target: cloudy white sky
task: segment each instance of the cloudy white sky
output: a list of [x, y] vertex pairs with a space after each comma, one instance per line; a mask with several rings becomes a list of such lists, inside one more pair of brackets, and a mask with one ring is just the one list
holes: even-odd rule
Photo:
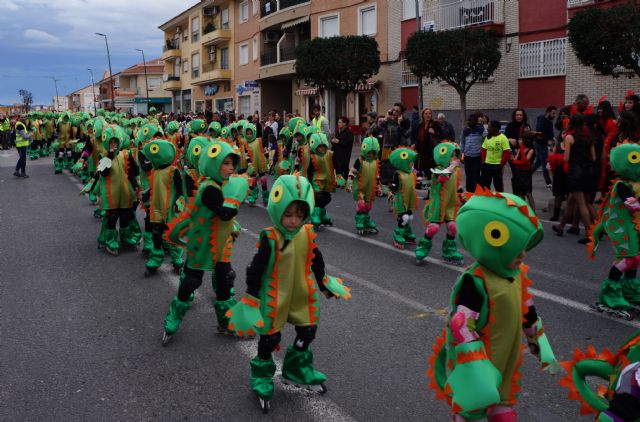
[[35, 104], [49, 104], [56, 91], [51, 77], [58, 79], [59, 94], [64, 95], [91, 83], [88, 68], [92, 68], [97, 80], [108, 65], [104, 38], [94, 34], [98, 32], [108, 35], [112, 66], [114, 73], [143, 60], [136, 48], [144, 49], [147, 60], [160, 57], [162, 47], [162, 32], [156, 27], [199, 1], [196, 0], [0, 0], [0, 104], [12, 104], [20, 101], [18, 89], [28, 89], [33, 93]]

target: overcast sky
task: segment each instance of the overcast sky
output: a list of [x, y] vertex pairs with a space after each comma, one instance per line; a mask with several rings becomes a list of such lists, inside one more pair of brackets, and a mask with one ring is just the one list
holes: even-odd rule
[[104, 38], [93, 34], [99, 32], [108, 35], [113, 73], [142, 61], [141, 55], [135, 48], [144, 49], [147, 61], [161, 56], [163, 36], [158, 26], [199, 1], [197, 0], [0, 0], [0, 104], [12, 104], [20, 101], [18, 89], [27, 89], [33, 93], [35, 104], [50, 104], [55, 92], [54, 82], [50, 77], [57, 78], [59, 95], [65, 95], [92, 82], [87, 68], [92, 68], [97, 81], [108, 67]]

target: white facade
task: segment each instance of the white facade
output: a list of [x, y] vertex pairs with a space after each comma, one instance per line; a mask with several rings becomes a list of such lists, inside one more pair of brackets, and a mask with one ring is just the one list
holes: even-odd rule
[[56, 97], [52, 97], [52, 108], [60, 112], [68, 111], [69, 110], [69, 106], [68, 97], [64, 96], [60, 96]]

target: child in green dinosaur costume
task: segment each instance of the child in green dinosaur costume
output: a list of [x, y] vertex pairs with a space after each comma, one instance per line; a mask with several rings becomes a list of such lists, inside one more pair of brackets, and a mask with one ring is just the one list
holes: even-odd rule
[[527, 253], [541, 242], [544, 233], [540, 222], [525, 201], [512, 194], [492, 192], [479, 187], [460, 210], [456, 218], [457, 234], [461, 244], [476, 260], [455, 282], [451, 298], [450, 312], [444, 332], [434, 347], [429, 370], [431, 381], [430, 387], [436, 391], [437, 399], [446, 399], [452, 410], [455, 422], [488, 418], [489, 422], [511, 422], [517, 419], [514, 408], [520, 388], [522, 352], [522, 330], [526, 336], [531, 353], [541, 362], [543, 369], [555, 374], [560, 368], [553, 353], [528, 289], [532, 283], [527, 275], [528, 267], [521, 263]]
[[362, 141], [360, 158], [358, 157], [350, 171], [346, 190], [349, 192], [353, 191], [353, 197], [356, 202], [356, 209], [355, 220], [356, 230], [359, 235], [368, 234], [377, 234], [378, 230], [376, 224], [371, 220], [370, 213], [373, 202], [379, 190], [379, 165], [378, 156], [380, 147], [377, 139], [373, 137], [367, 137]]
[[298, 175], [283, 175], [273, 184], [267, 208], [273, 226], [263, 230], [260, 235], [257, 252], [247, 270], [247, 293], [228, 313], [231, 328], [241, 335], [253, 335], [256, 331], [260, 333], [257, 356], [250, 363], [250, 385], [258, 398], [263, 411], [267, 412], [274, 389], [273, 377], [276, 367], [271, 354], [279, 346], [282, 329], [287, 322], [295, 326], [296, 340], [287, 350], [282, 369], [282, 375], [285, 382], [319, 392], [327, 391], [323, 384], [327, 377], [313, 367], [313, 356], [310, 345], [314, 339], [319, 321], [319, 292], [328, 297], [351, 298], [349, 288], [345, 287], [340, 280], [326, 274], [323, 258], [315, 242], [316, 235], [311, 225], [306, 224], [314, 207], [314, 191], [307, 179]]
[[30, 119], [32, 134], [33, 132], [33, 140], [29, 147], [29, 156], [30, 160], [35, 160], [39, 158], [39, 154], [41, 147], [43, 136], [43, 129], [42, 124], [41, 115], [42, 114], [35, 112]]
[[[560, 363], [567, 374], [559, 383], [570, 390], [568, 397], [581, 403], [580, 415], [597, 414], [596, 421], [601, 422], [640, 422], [640, 331], [636, 331], [620, 348], [615, 354], [606, 349], [598, 355], [593, 346], [589, 346], [585, 353], [576, 348], [572, 360]], [[596, 377], [605, 382], [594, 392], [587, 381], [587, 377]]]
[[182, 137], [179, 130], [179, 123], [176, 121], [171, 121], [167, 123], [165, 129], [166, 139], [172, 143], [176, 149], [176, 155], [174, 163], [172, 163], [182, 170], [182, 159], [184, 148], [183, 138]]
[[[175, 147], [170, 141], [159, 139], [154, 139], [145, 144], [143, 152], [144, 157], [149, 160], [153, 168], [149, 173], [149, 190], [142, 194], [143, 199], [148, 199], [151, 231], [153, 242], [153, 246], [146, 263], [146, 276], [153, 274], [162, 263], [164, 259], [163, 234], [167, 227], [167, 222], [175, 216], [177, 209], [177, 201], [182, 195], [182, 179], [180, 170], [173, 165], [175, 157]], [[183, 248], [173, 244], [167, 244], [166, 247], [169, 252], [174, 269], [179, 272], [183, 265]]]
[[397, 220], [397, 226], [394, 230], [393, 241], [394, 246], [399, 249], [404, 249], [406, 243], [414, 244], [416, 241], [416, 237], [411, 227], [411, 223], [413, 220], [413, 213], [417, 210], [416, 175], [413, 169], [414, 162], [417, 157], [417, 153], [412, 148], [401, 147], [396, 149], [390, 154], [389, 161], [395, 170], [390, 186], [390, 191], [389, 195], [392, 201], [392, 208]]
[[250, 205], [254, 205], [258, 197], [258, 183], [260, 186], [263, 203], [266, 207], [268, 201], [269, 193], [267, 186], [267, 179], [266, 177], [267, 167], [262, 140], [262, 138], [256, 138], [256, 126], [248, 122], [244, 127], [244, 131], [246, 143], [245, 144], [251, 166], [251, 171], [247, 173], [252, 179], [251, 188], [251, 192], [247, 200]]
[[58, 130], [58, 149], [54, 158], [55, 174], [61, 174], [64, 167], [69, 167], [69, 161], [71, 160], [72, 152], [70, 146], [70, 142], [72, 138], [72, 126], [70, 120], [69, 114], [65, 113], [62, 118], [58, 123], [57, 132]]
[[460, 152], [459, 146], [451, 142], [442, 142], [434, 147], [433, 154], [436, 167], [430, 170], [432, 174], [428, 200], [425, 205], [423, 213], [423, 221], [427, 228], [423, 237], [417, 245], [415, 253], [417, 261], [420, 262], [429, 255], [432, 245], [432, 239], [438, 232], [442, 224], [446, 225], [447, 233], [442, 245], [442, 258], [447, 262], [458, 265], [462, 263], [463, 257], [458, 250], [455, 239], [456, 233], [456, 227], [455, 218], [460, 206], [459, 202], [458, 189], [460, 182], [460, 164], [459, 160]]
[[611, 240], [616, 255], [616, 259], [611, 267], [608, 278], [602, 282], [599, 299], [593, 306], [596, 310], [609, 313], [616, 317], [627, 319], [631, 319], [630, 309], [634, 306], [640, 305], [640, 282], [637, 277], [637, 270], [640, 265], [640, 203], [638, 199], [640, 195], [640, 145], [633, 143], [623, 143], [611, 150], [610, 155], [610, 163], [613, 170], [618, 176], [601, 206], [599, 218], [591, 230], [589, 248], [591, 257], [594, 257], [601, 236], [606, 233]]
[[290, 164], [287, 158], [287, 153], [286, 148], [292, 136], [292, 133], [288, 127], [283, 127], [280, 131], [277, 142], [277, 147], [274, 156], [273, 155], [272, 169], [274, 176], [274, 180], [285, 174], [290, 174], [291, 170]]
[[201, 285], [204, 271], [213, 271], [216, 279], [216, 299], [214, 306], [218, 320], [218, 333], [228, 333], [228, 319], [225, 314], [236, 302], [231, 293], [233, 282], [230, 260], [231, 250], [231, 236], [234, 230], [234, 218], [237, 214], [239, 206], [246, 196], [248, 189], [247, 177], [230, 177], [238, 164], [239, 157], [228, 143], [212, 141], [199, 154], [199, 171], [202, 177], [195, 198], [175, 220], [170, 222], [166, 237], [170, 241], [179, 245], [186, 245], [187, 257], [177, 294], [169, 306], [164, 324], [163, 344], [166, 345], [179, 328], [183, 318], [190, 306], [190, 299], [194, 291]]
[[307, 171], [307, 177], [313, 188], [315, 196], [315, 207], [312, 209], [310, 221], [316, 227], [323, 225], [329, 226], [333, 225], [331, 218], [327, 214], [326, 207], [331, 201], [331, 193], [335, 192], [336, 184], [336, 177], [332, 159], [333, 152], [329, 150], [329, 144], [325, 135], [316, 133], [311, 136], [309, 142], [309, 146], [311, 150], [310, 159], [310, 164]]
[[42, 151], [42, 156], [49, 156], [51, 152], [51, 146], [54, 141], [55, 127], [55, 121], [53, 117], [53, 113], [49, 111], [45, 113], [45, 117], [43, 121], [44, 127], [44, 148], [40, 151]]
[[[101, 206], [105, 213], [102, 228], [98, 240], [99, 247], [105, 247], [106, 251], [113, 255], [118, 255], [121, 244], [127, 247], [133, 247], [137, 246], [137, 241], [130, 227], [131, 220], [135, 218], [132, 208], [135, 200], [135, 191], [137, 184], [138, 166], [129, 151], [121, 150], [127, 135], [121, 127], [116, 125], [108, 125], [103, 129], [101, 138], [105, 154], [100, 161], [97, 170], [99, 177], [97, 184]], [[120, 232], [115, 228], [119, 220]]]

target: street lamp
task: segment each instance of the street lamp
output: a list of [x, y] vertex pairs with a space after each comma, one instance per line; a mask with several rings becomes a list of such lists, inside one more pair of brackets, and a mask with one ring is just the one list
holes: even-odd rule
[[111, 87], [112, 99], [112, 111], [115, 111], [115, 97], [113, 81], [113, 76], [110, 57], [109, 48], [107, 37], [107, 35], [100, 33], [95, 33], [96, 35], [101, 36], [105, 38], [106, 47], [107, 51], [109, 67], [110, 77], [109, 79]]
[[[420, 4], [419, 0], [415, 0], [416, 23], [416, 32], [419, 32], [421, 29], [420, 20], [421, 22], [420, 8]], [[421, 111], [423, 108], [423, 91], [422, 76], [420, 76], [418, 81], [419, 85], [419, 107]]]
[[92, 87], [93, 97], [94, 115], [95, 117], [97, 114], [96, 105], [96, 101], [97, 99], [95, 93], [95, 89], [94, 78], [93, 73], [91, 68], [86, 69], [89, 71], [91, 75]]
[[51, 78], [54, 82], [55, 89], [56, 95], [56, 111], [60, 112], [59, 102], [59, 98], [57, 86], [57, 79], [54, 79], [56, 78], [52, 76], [48, 77]]
[[141, 49], [136, 49], [136, 50], [141, 52], [142, 54], [143, 62], [145, 77], [146, 97], [147, 107], [147, 114], [149, 114], [150, 104], [149, 96], [148, 83], [147, 73], [146, 62], [144, 54], [144, 51]]

